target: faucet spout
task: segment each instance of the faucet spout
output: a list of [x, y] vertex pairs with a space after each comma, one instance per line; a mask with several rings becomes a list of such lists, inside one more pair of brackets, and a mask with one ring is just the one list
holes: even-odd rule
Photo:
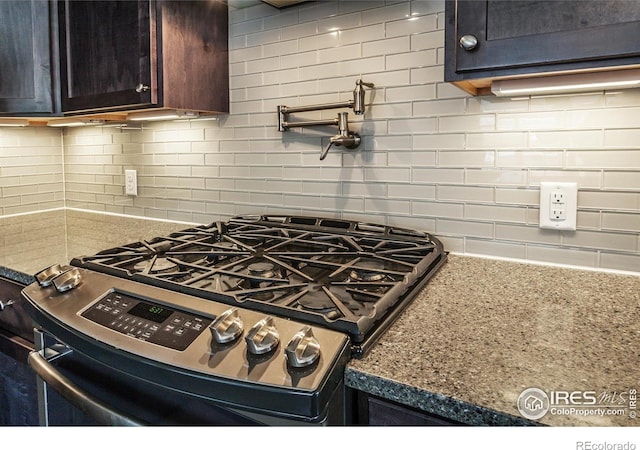
[[321, 151], [320, 158], [321, 161], [325, 159], [331, 147], [332, 147], [334, 143], [331, 139], [330, 141], [326, 148]]
[[329, 143], [326, 148], [321, 151], [320, 160], [324, 160], [326, 157], [330, 149], [333, 145], [338, 146], [343, 146], [348, 149], [352, 149], [358, 147], [361, 142], [361, 137], [356, 133], [349, 131], [348, 126], [348, 112], [342, 112], [338, 114], [338, 121], [339, 133], [331, 137]]

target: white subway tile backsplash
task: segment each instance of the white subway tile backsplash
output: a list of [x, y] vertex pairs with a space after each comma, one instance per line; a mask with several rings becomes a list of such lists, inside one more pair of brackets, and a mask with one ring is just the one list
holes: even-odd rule
[[468, 220], [457, 220], [443, 219], [437, 218], [436, 225], [435, 234], [471, 237], [490, 238], [494, 238], [494, 223], [476, 222]]
[[385, 29], [383, 23], [344, 30], [338, 32], [339, 44], [342, 45], [356, 44], [383, 39], [390, 36], [385, 36]]
[[460, 151], [440, 150], [438, 153], [438, 166], [443, 167], [467, 167], [471, 168], [480, 167], [493, 167], [495, 164], [495, 151], [480, 151], [476, 150], [472, 151]]
[[439, 132], [461, 132], [470, 133], [482, 131], [495, 131], [496, 119], [494, 115], [484, 114], [486, 115], [449, 116], [441, 117], [439, 119]]
[[564, 119], [565, 127], [575, 129], [632, 128], [640, 127], [640, 108], [634, 108], [601, 109], [585, 110], [569, 110], [564, 112]]
[[483, 255], [504, 258], [519, 259], [521, 260], [526, 259], [526, 248], [525, 244], [509, 243], [491, 240], [473, 239], [466, 239], [464, 247], [467, 253], [474, 255]]
[[603, 173], [603, 188], [608, 189], [615, 190], [619, 189], [624, 190], [640, 190], [640, 177], [637, 172], [623, 171], [609, 171], [605, 170]]
[[437, 30], [437, 17], [434, 13], [422, 16], [413, 16], [404, 18], [386, 23], [386, 33], [388, 37], [392, 37], [406, 35], [429, 32]]
[[432, 217], [442, 219], [440, 218], [462, 219], [464, 216], [464, 204], [441, 202], [413, 201], [411, 213], [414, 215], [421, 216]]
[[[389, 198], [403, 198], [423, 200], [435, 200], [435, 185], [404, 184], [394, 183], [386, 186], [387, 193]], [[379, 184], [375, 184], [381, 189], [385, 186]]]
[[430, 49], [436, 49], [443, 46], [444, 38], [444, 30], [439, 30], [437, 31], [427, 32], [419, 34], [414, 34], [410, 36], [410, 50], [415, 51]]
[[494, 202], [494, 187], [468, 186], [438, 185], [436, 191], [436, 196], [438, 200], [451, 200], [477, 202]]
[[496, 121], [496, 129], [500, 131], [525, 130], [545, 130], [558, 128], [562, 128], [563, 116], [563, 112], [550, 112], [535, 113], [498, 113]]
[[635, 128], [633, 129], [604, 130], [604, 147], [613, 149], [620, 148], [630, 148], [632, 149], [640, 147], [640, 129]]
[[569, 248], [553, 246], [543, 246], [527, 245], [527, 259], [556, 264], [563, 264], [575, 266], [592, 267], [598, 267], [598, 251], [583, 250], [574, 248]]
[[626, 253], [617, 253], [601, 252], [600, 255], [598, 267], [608, 269], [627, 271], [640, 272], [640, 256]]
[[[415, 101], [413, 105], [413, 113], [417, 116], [429, 116], [438, 117], [448, 115], [455, 115], [464, 114], [465, 110], [465, 103], [464, 99], [454, 99], [452, 100], [441, 100], [419, 101]], [[421, 93], [423, 94], [415, 99], [417, 100], [435, 98], [435, 89], [425, 89], [425, 86], [413, 87], [413, 92]]]
[[406, 2], [398, 2], [398, 3], [362, 11], [362, 24], [365, 25], [375, 23], [379, 23], [398, 20], [399, 19], [404, 19], [410, 16], [410, 4]]
[[602, 229], [609, 230], [636, 232], [640, 228], [640, 215], [632, 213], [614, 212], [601, 213], [602, 225], [601, 223]]
[[404, 36], [391, 39], [385, 39], [377, 41], [366, 42], [362, 44], [362, 56], [367, 57], [380, 55], [393, 54], [401, 51], [408, 52], [410, 49], [410, 40], [408, 36]]
[[412, 181], [418, 183], [441, 184], [463, 184], [465, 176], [464, 171], [465, 170], [436, 168], [424, 168], [414, 167], [412, 171]]
[[601, 149], [603, 146], [603, 134], [600, 130], [572, 131], [534, 131], [529, 134], [529, 148], [567, 149]]
[[[501, 186], [527, 186], [529, 171], [522, 169], [509, 170], [511, 169], [470, 168], [465, 171], [465, 181], [469, 184], [475, 184]], [[522, 190], [514, 189], [514, 198], [520, 198], [523, 194]], [[498, 201], [498, 196], [495, 200]]]
[[433, 66], [437, 63], [437, 53], [433, 48], [428, 50], [423, 50], [419, 51], [386, 55], [385, 62], [386, 70], [393, 70], [408, 69], [416, 67]]
[[[146, 125], [143, 130], [122, 130], [105, 127], [64, 130], [42, 127], [0, 131], [0, 215], [65, 206], [199, 223], [225, 219], [238, 214], [306, 214], [377, 222], [425, 230], [440, 236], [448, 251], [640, 272], [640, 95], [637, 90], [536, 97], [514, 100], [485, 96], [473, 97], [443, 80], [444, 38], [444, 1], [337, 1], [309, 2], [281, 10], [262, 4], [230, 12], [230, 55], [231, 113], [217, 121], [163, 122]], [[282, 133], [276, 131], [276, 105], [298, 106], [349, 100], [358, 78], [375, 83], [375, 89], [366, 88], [367, 110], [363, 117], [349, 112], [350, 129], [361, 134], [363, 143], [355, 150], [333, 147], [323, 162], [318, 158], [336, 127], [305, 128]], [[574, 181], [579, 186], [577, 231], [569, 233], [538, 228], [539, 186], [542, 181]], [[139, 196], [134, 198], [123, 194], [125, 168], [139, 170]], [[295, 115], [306, 118], [335, 118], [336, 110]]]
[[640, 150], [609, 150], [605, 152], [601, 151], [568, 151], [566, 155], [566, 164], [568, 168], [617, 169], [629, 169], [631, 168], [640, 169]]
[[547, 181], [573, 182], [577, 183], [579, 189], [591, 188], [594, 189], [599, 189], [602, 184], [602, 175], [600, 170], [594, 170], [590, 171], [584, 170], [537, 170], [533, 169], [529, 171], [530, 176], [529, 180], [531, 185], [539, 185], [540, 182]]
[[[318, 20], [318, 33], [320, 34], [334, 32], [346, 29], [358, 27], [362, 24], [361, 12], [355, 12], [357, 13], [338, 15], [331, 15], [327, 14], [323, 16], [324, 18]], [[327, 2], [320, 2], [326, 8], [331, 8], [338, 9], [335, 3]]]
[[598, 191], [585, 190], [580, 192], [578, 198], [578, 208], [584, 208], [597, 209], [607, 211], [627, 211], [640, 212], [640, 195], [637, 191], [633, 192]]
[[544, 244], [553, 245], [560, 245], [562, 241], [561, 233], [555, 230], [543, 229], [536, 228], [538, 226], [532, 226], [516, 224], [499, 224], [501, 223], [495, 225], [495, 237], [497, 240]]
[[455, 134], [437, 133], [439, 134], [427, 135], [413, 135], [413, 148], [421, 150], [440, 149], [465, 149], [465, 135], [461, 133]]
[[[495, 195], [497, 204], [509, 204], [525, 206], [532, 205], [538, 205], [540, 193], [539, 189], [525, 188], [496, 187]], [[497, 184], [509, 184], [502, 179], [496, 181]], [[518, 174], [513, 174], [513, 181], [517, 180]], [[470, 182], [469, 172], [467, 172], [467, 181]]]
[[473, 220], [482, 220], [500, 222], [511, 222], [526, 223], [526, 209], [516, 206], [501, 206], [485, 205], [469, 204], [464, 206], [464, 217]]
[[388, 134], [412, 134], [433, 133], [436, 131], [437, 123], [435, 118], [418, 118], [414, 119], [408, 119], [388, 120]]
[[537, 151], [515, 150], [498, 150], [496, 158], [496, 167], [518, 167], [545, 168], [549, 167], [554, 168], [562, 168], [564, 165], [564, 152], [560, 151]]

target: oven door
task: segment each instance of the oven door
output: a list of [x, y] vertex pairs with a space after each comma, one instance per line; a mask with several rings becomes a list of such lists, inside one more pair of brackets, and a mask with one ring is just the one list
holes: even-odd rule
[[44, 426], [63, 425], [115, 425], [119, 426], [152, 425], [260, 425], [262, 420], [267, 423], [269, 418], [257, 416], [250, 418], [209, 401], [173, 391], [160, 386], [145, 382], [112, 369], [62, 344], [49, 334], [40, 330], [35, 331], [35, 350], [29, 354], [28, 363], [37, 374], [39, 423]]

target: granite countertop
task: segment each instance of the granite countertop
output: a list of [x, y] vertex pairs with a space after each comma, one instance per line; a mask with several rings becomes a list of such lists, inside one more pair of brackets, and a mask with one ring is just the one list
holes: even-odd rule
[[[640, 387], [638, 363], [640, 343], [640, 277], [550, 267], [454, 255], [450, 255], [446, 263], [363, 359], [350, 361], [345, 373], [346, 386], [468, 424], [511, 425], [535, 423], [550, 425], [640, 425], [640, 419], [630, 419], [628, 409], [623, 416], [592, 416], [547, 414], [533, 423], [524, 419], [517, 409], [517, 399], [525, 388], [536, 387], [545, 391], [593, 391], [610, 396], [610, 402], [628, 399], [628, 391]], [[108, 248], [185, 229], [190, 225], [69, 210], [58, 210], [0, 219], [0, 275], [25, 284], [31, 283], [34, 273], [53, 264], [69, 262], [73, 257], [92, 254]]]
[[450, 255], [448, 261], [363, 359], [350, 361], [345, 376], [347, 386], [468, 424], [513, 425], [530, 423], [563, 426], [640, 426], [640, 419], [631, 418], [627, 407], [623, 416], [584, 415], [564, 409], [565, 415], [549, 413], [533, 422], [525, 420], [517, 408], [518, 397], [525, 389], [533, 387], [546, 391], [594, 392], [600, 409], [613, 410], [613, 406], [628, 407], [629, 390], [640, 388], [639, 350], [640, 346], [640, 277]]

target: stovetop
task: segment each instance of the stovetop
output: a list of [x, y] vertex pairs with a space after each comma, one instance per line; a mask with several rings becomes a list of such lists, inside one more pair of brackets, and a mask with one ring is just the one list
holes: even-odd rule
[[348, 334], [353, 346], [352, 355], [358, 356], [364, 353], [446, 260], [447, 254], [438, 240], [427, 233], [394, 227], [325, 218], [281, 216], [241, 216], [227, 221], [192, 227], [179, 232], [102, 251], [94, 255], [73, 258], [72, 265], [203, 298], [317, 325]]

